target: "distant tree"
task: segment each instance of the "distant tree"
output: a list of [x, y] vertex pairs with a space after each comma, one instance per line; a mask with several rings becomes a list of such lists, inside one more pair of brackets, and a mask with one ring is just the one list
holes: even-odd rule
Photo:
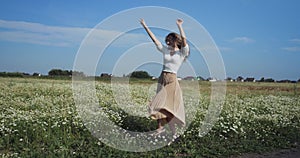
[[227, 81], [231, 81], [233, 79], [231, 77], [227, 77], [226, 79]]
[[259, 81], [260, 82], [264, 82], [265, 80], [263, 76]]
[[72, 71], [57, 69], [53, 69], [49, 71], [48, 74], [50, 76], [71, 76], [72, 75]]
[[237, 80], [231, 77], [228, 77], [224, 80], [232, 82], [233, 82]]
[[0, 77], [6, 77], [6, 75], [7, 77], [6, 72], [0, 72]]
[[25, 77], [23, 76], [27, 74], [26, 73], [14, 72], [0, 72], [0, 76], [3, 77]]
[[299, 78], [297, 82], [300, 82], [300, 80]]
[[36, 72], [31, 75], [33, 76], [41, 76], [41, 74]]
[[112, 75], [107, 73], [102, 73], [100, 76], [100, 77], [105, 78], [111, 78]]
[[205, 79], [203, 77], [199, 76], [198, 75], [197, 80], [201, 81], [205, 81]]
[[60, 69], [51, 69], [48, 73], [49, 76], [57, 76], [61, 74], [62, 72], [62, 70]]
[[265, 82], [275, 82], [275, 80], [271, 78], [268, 78], [263, 81]]
[[76, 71], [71, 71], [72, 73], [72, 75], [77, 76], [82, 76], [82, 77], [86, 75], [82, 72]]
[[285, 80], [280, 80], [276, 82], [280, 83], [292, 83], [293, 81], [287, 79]]
[[25, 76], [30, 76], [30, 74], [28, 73], [23, 72], [22, 75]]
[[129, 77], [138, 78], [151, 78], [151, 76], [147, 73], [149, 72], [143, 71], [135, 71], [128, 75]]
[[9, 75], [9, 77], [24, 77], [24, 73], [16, 72], [11, 72], [13, 73], [8, 73]]
[[236, 81], [240, 82], [244, 80], [245, 79], [241, 76], [238, 76], [236, 80]]
[[243, 81], [248, 82], [255, 82], [255, 78], [251, 77], [248, 77]]

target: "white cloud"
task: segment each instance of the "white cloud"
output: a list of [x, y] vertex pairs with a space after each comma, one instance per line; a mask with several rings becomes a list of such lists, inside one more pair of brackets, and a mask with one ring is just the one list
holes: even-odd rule
[[295, 39], [288, 40], [291, 42], [295, 43], [300, 44], [300, 39], [295, 38]]
[[231, 41], [229, 42], [240, 43], [252, 43], [256, 41], [248, 37], [236, 37], [234, 38], [228, 41]]
[[[286, 47], [280, 48], [283, 50], [291, 52], [300, 52], [300, 47], [298, 46], [289, 46], [291, 47]], [[300, 39], [295, 38], [288, 41], [292, 43], [295, 44], [300, 44]]]
[[[38, 23], [34, 23], [19, 21], [10, 21], [0, 20], [0, 40], [5, 41], [27, 43], [43, 45], [56, 46], [64, 47], [73, 46], [79, 46], [87, 34], [91, 31], [93, 31], [92, 42], [91, 44], [101, 45], [105, 41], [109, 40], [113, 37], [122, 33], [117, 31], [109, 30], [104, 30], [88, 28], [72, 27], [68, 27], [50, 26]], [[147, 39], [145, 35], [130, 33], [132, 34], [127, 34], [115, 44], [119, 46], [128, 44], [131, 40], [137, 40], [139, 41], [143, 39]]]
[[80, 42], [88, 32], [91, 29], [87, 28], [67, 27], [65, 27], [49, 26], [37, 23], [33, 23], [18, 21], [8, 21], [0, 20], [0, 40], [5, 41], [17, 42], [37, 44], [43, 45], [60, 46], [68, 46], [80, 43]]
[[286, 47], [282, 48], [283, 50], [293, 52], [300, 52], [300, 47]]

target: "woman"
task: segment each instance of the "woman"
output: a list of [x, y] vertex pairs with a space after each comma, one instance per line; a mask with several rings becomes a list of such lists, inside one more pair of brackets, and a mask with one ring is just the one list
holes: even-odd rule
[[189, 48], [184, 31], [182, 27], [183, 19], [177, 19], [176, 23], [178, 27], [180, 34], [175, 33], [171, 33], [166, 36], [165, 41], [167, 46], [164, 45], [159, 41], [148, 27], [143, 19], [139, 21], [155, 44], [157, 48], [163, 55], [163, 69], [158, 82], [157, 94], [152, 101], [149, 106], [149, 111], [151, 118], [157, 120], [158, 124], [158, 129], [156, 130], [156, 134], [159, 134], [165, 131], [164, 126], [167, 122], [171, 130], [174, 138], [176, 138], [176, 131], [175, 124], [181, 126], [185, 126], [185, 115], [183, 102], [182, 93], [176, 74], [182, 63], [187, 57], [189, 54]]

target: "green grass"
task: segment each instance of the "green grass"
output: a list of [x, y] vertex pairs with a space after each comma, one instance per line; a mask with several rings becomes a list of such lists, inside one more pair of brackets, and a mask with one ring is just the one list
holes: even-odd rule
[[[177, 142], [157, 150], [136, 153], [118, 150], [108, 146], [92, 135], [77, 113], [72, 90], [72, 81], [68, 80], [38, 79], [30, 78], [0, 78], [0, 156], [5, 157], [177, 157], [187, 156], [194, 157], [226, 157], [248, 152], [264, 152], [284, 148], [290, 148], [300, 141], [300, 84], [280, 83], [227, 83], [227, 92], [224, 106], [217, 122], [209, 133], [201, 137], [199, 136], [210, 98], [211, 82], [200, 82], [200, 104], [195, 100], [187, 93], [184, 94], [186, 110], [189, 118], [189, 111], [196, 111], [196, 118], [191, 121], [190, 125]], [[103, 108], [113, 122], [123, 128], [141, 132], [155, 129], [156, 122], [145, 118], [132, 116], [126, 111], [144, 114], [148, 111], [145, 107], [149, 100], [149, 89], [156, 81], [139, 81], [131, 80], [130, 96], [136, 107], [129, 109], [122, 109], [118, 107], [108, 81], [96, 81], [96, 89], [99, 106]]]

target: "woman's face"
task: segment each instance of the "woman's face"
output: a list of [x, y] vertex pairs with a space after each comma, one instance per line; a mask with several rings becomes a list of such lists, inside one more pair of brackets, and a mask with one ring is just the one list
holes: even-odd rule
[[171, 36], [167, 36], [165, 41], [168, 46], [175, 47], [176, 46], [176, 42], [175, 38]]

